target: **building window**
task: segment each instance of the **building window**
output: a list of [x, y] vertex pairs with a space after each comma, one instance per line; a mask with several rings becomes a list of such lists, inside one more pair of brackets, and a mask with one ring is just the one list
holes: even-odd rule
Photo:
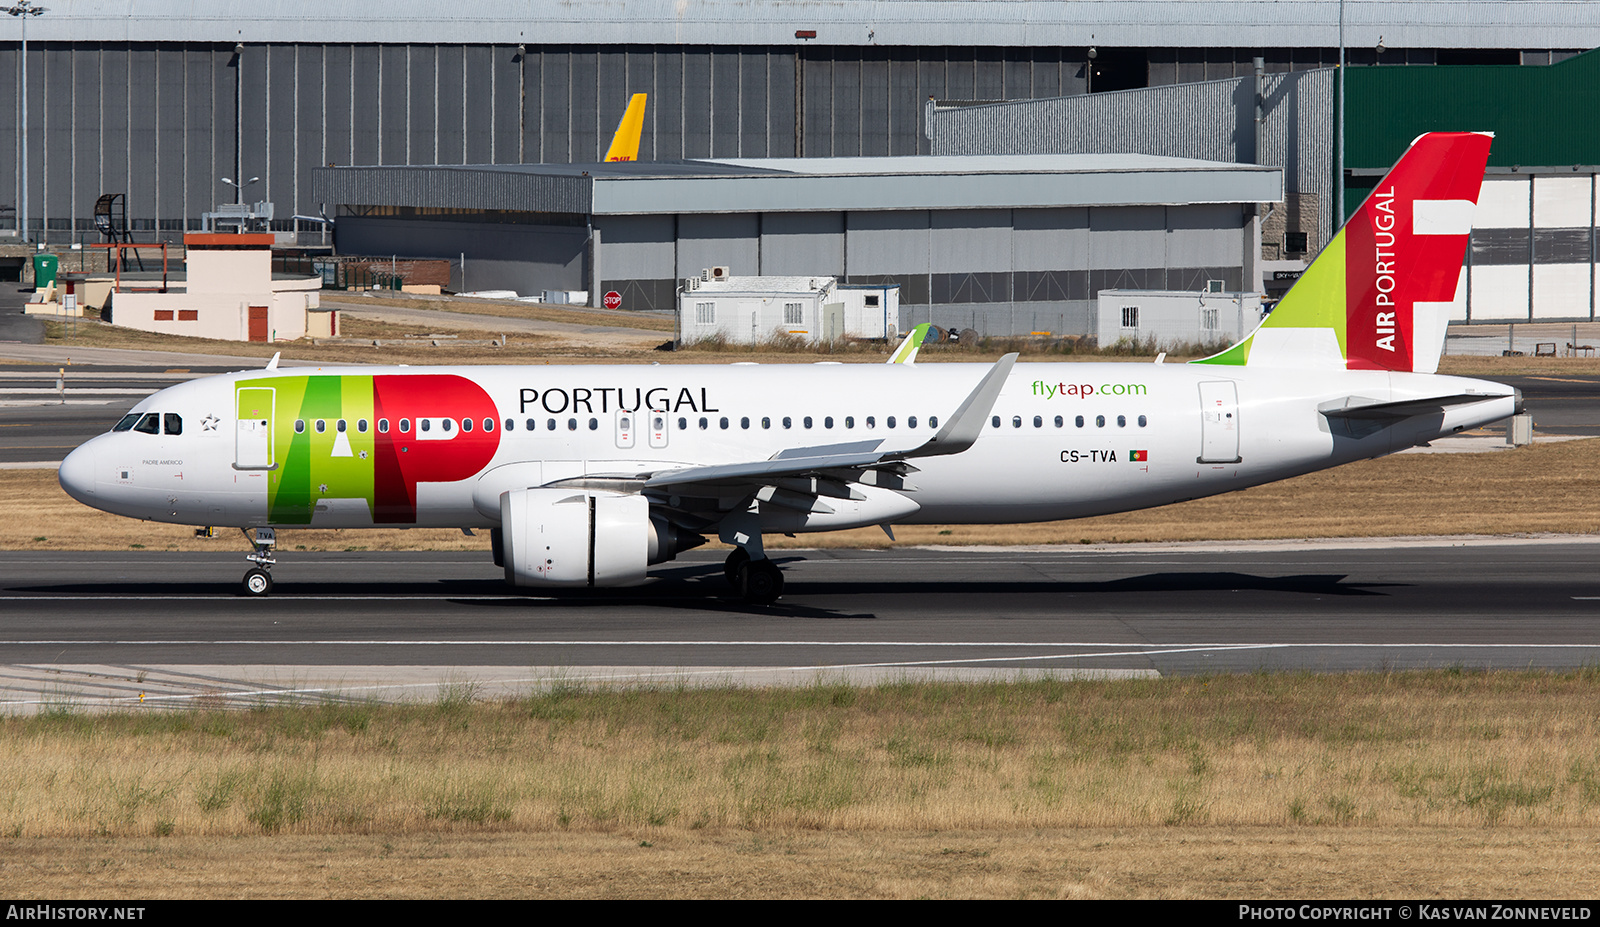
[[1125, 306], [1121, 308], [1121, 329], [1137, 329], [1139, 326], [1139, 308], [1136, 306]]
[[784, 325], [799, 325], [803, 324], [803, 303], [784, 303]]
[[1283, 249], [1286, 253], [1297, 254], [1302, 254], [1308, 251], [1308, 234], [1304, 232], [1285, 232]]
[[695, 303], [696, 317], [696, 324], [714, 324], [716, 320], [715, 303], [709, 302]]

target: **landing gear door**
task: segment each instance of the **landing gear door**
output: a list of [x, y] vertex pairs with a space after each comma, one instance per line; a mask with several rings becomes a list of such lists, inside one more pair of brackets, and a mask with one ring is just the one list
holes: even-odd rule
[[651, 448], [664, 448], [668, 446], [669, 428], [669, 414], [665, 411], [641, 410], [648, 426], [649, 444]]
[[270, 470], [276, 468], [271, 424], [275, 413], [275, 388], [242, 387], [237, 390], [237, 421], [235, 470]]
[[1207, 381], [1199, 384], [1202, 419], [1202, 447], [1198, 463], [1240, 463], [1239, 444], [1238, 403], [1236, 385], [1233, 381]]

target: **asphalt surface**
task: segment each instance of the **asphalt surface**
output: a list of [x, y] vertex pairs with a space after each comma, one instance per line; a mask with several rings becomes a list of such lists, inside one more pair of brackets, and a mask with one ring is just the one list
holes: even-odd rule
[[65, 691], [113, 699], [158, 687], [169, 699], [268, 690], [434, 689], [450, 680], [526, 688], [561, 679], [641, 679], [658, 682], [1007, 677], [1019, 673], [1141, 675], [1284, 670], [1341, 671], [1420, 667], [1592, 667], [1600, 655], [1600, 542], [1433, 541], [1405, 544], [1145, 545], [1100, 549], [809, 551], [780, 554], [789, 581], [784, 598], [771, 607], [744, 606], [730, 594], [716, 552], [694, 551], [636, 590], [529, 596], [503, 585], [499, 571], [480, 554], [286, 553], [275, 571], [276, 589], [269, 599], [246, 599], [236, 591], [245, 566], [239, 554], [0, 552], [0, 704], [35, 705]]

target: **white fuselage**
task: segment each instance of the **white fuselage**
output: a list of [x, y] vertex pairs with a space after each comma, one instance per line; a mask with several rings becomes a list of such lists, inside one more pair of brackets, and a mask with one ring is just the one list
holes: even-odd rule
[[[788, 449], [879, 441], [909, 450], [934, 436], [991, 366], [927, 363], [918, 365], [571, 366], [305, 369], [245, 372], [194, 381], [154, 393], [133, 410], [179, 417], [181, 434], [120, 431], [98, 436], [71, 453], [60, 469], [63, 487], [85, 504], [127, 516], [196, 525], [366, 527], [378, 524], [492, 528], [499, 511], [483, 503], [484, 488], [530, 487], [589, 474], [648, 473], [678, 467], [761, 461]], [[915, 510], [892, 519], [898, 523], [1015, 523], [1080, 517], [1137, 509], [1243, 488], [1393, 451], [1510, 416], [1515, 391], [1497, 383], [1418, 374], [1118, 363], [1027, 363], [1014, 367], [976, 443], [960, 454], [916, 458], [910, 480]], [[414, 512], [384, 504], [372, 472], [381, 444], [398, 454], [424, 453], [446, 461], [457, 443], [484, 457], [472, 470], [414, 482]], [[1340, 401], [1398, 402], [1470, 391], [1489, 397], [1350, 437], [1318, 411]], [[457, 377], [481, 388], [483, 398], [452, 408], [450, 395], [415, 389], [419, 377]], [[262, 435], [242, 416], [245, 389], [278, 404], [263, 415]], [[379, 408], [372, 404], [374, 379], [396, 385]], [[289, 506], [287, 480], [306, 498]]]

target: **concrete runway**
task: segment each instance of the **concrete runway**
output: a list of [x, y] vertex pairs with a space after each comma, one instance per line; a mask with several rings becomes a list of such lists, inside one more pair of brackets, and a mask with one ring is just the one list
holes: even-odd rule
[[64, 701], [86, 706], [125, 703], [188, 705], [196, 698], [259, 700], [309, 696], [432, 698], [451, 685], [484, 694], [522, 691], [559, 682], [631, 681], [673, 685], [803, 683], [818, 679], [991, 678], [1033, 673], [1115, 676], [1275, 670], [1341, 671], [1420, 667], [1577, 668], [1600, 662], [1600, 542], [1463, 539], [1449, 541], [1142, 545], [1082, 549], [835, 551], [786, 552], [787, 594], [775, 607], [747, 608], [731, 598], [716, 552], [697, 551], [661, 571], [651, 586], [602, 593], [527, 597], [510, 589], [482, 554], [287, 553], [277, 570], [274, 596], [260, 601], [235, 594], [245, 565], [238, 554], [0, 552], [0, 706], [19, 711]]

